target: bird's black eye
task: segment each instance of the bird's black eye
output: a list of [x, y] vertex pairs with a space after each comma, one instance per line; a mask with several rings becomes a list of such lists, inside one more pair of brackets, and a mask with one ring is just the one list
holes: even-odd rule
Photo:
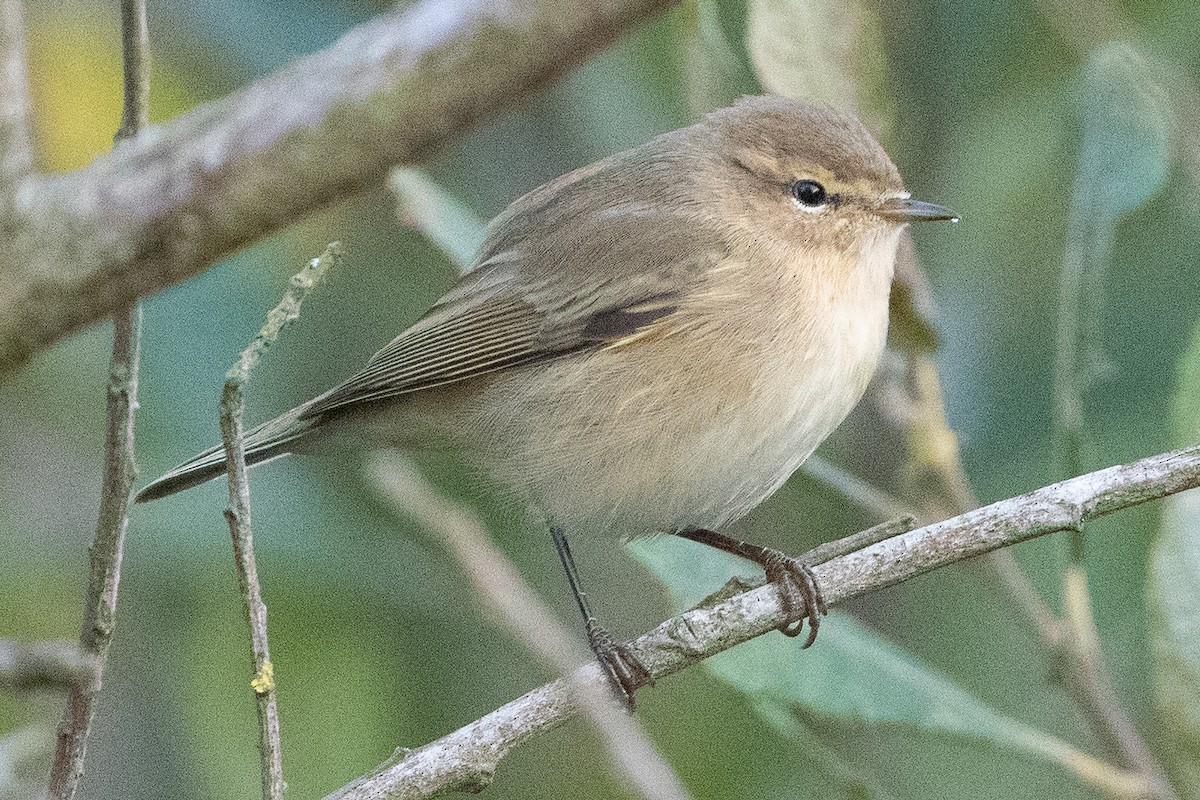
[[811, 180], [800, 180], [791, 185], [791, 195], [802, 205], [814, 208], [820, 206], [827, 201], [827, 192], [821, 183]]

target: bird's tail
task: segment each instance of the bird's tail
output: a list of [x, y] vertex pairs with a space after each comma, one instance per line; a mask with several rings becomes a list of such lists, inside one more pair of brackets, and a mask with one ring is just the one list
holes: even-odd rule
[[[304, 419], [302, 415], [306, 407], [302, 406], [291, 410], [247, 432], [244, 437], [247, 465], [255, 465], [291, 452], [293, 443], [310, 432], [320, 421], [319, 417]], [[217, 445], [202, 452], [164, 474], [147, 485], [136, 495], [135, 502], [142, 503], [158, 499], [194, 487], [226, 473], [224, 445]]]

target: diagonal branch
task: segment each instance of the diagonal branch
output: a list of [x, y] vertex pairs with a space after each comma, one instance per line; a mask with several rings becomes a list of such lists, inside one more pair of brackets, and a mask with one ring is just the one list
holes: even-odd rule
[[[833, 560], [815, 568], [827, 602], [833, 604], [895, 584], [950, 564], [1056, 531], [1073, 530], [1091, 519], [1200, 486], [1200, 447], [1196, 446], [1093, 472], [902, 534]], [[567, 681], [561, 679], [538, 688], [449, 735], [415, 750], [402, 751], [371, 774], [330, 793], [324, 800], [388, 797], [392, 800], [426, 798], [451, 789], [477, 790], [485, 786], [507, 754], [536, 734], [551, 729], [577, 714], [579, 709]], [[760, 586], [714, 605], [699, 607], [666, 621], [631, 644], [656, 679], [672, 674], [752, 638], [774, 631], [787, 619], [774, 586]], [[595, 664], [582, 667], [575, 679], [597, 682], [604, 680]]]
[[223, 256], [291, 223], [297, 218], [379, 181], [391, 165], [415, 162], [604, 47], [678, 0], [542, 0], [526, 2], [423, 0], [413, 7], [381, 16], [348, 32], [340, 41], [238, 92], [158, 126], [73, 174], [31, 178], [23, 188], [18, 220], [0, 220], [22, 232], [7, 243], [15, 257], [0, 259], [9, 273], [0, 284], [0, 376], [6, 375], [38, 351], [141, 297], [202, 272]]

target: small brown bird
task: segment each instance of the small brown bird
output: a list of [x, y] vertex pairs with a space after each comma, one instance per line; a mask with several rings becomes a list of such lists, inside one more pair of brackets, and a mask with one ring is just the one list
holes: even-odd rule
[[[889, 292], [900, 233], [911, 221], [954, 219], [948, 209], [911, 199], [889, 157], [857, 118], [832, 109], [778, 97], [747, 97], [701, 121], [557, 178], [518, 199], [493, 220], [471, 270], [435, 305], [345, 382], [249, 432], [245, 440], [249, 464], [307, 449], [316, 441], [354, 428], [380, 444], [410, 451], [449, 445], [548, 519], [600, 661], [628, 698], [649, 677], [631, 654], [599, 629], [579, 592], [564, 529], [606, 530], [619, 537], [656, 532], [679, 534], [758, 561], [781, 586], [785, 603], [815, 636], [821, 602], [807, 564], [715, 533], [775, 492], [856, 405], [876, 367], [886, 337]], [[146, 486], [136, 499], [152, 501], [223, 474], [224, 452], [218, 447], [200, 454]]]

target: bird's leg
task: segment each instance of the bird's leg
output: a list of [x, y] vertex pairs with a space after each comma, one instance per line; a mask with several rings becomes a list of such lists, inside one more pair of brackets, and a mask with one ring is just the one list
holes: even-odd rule
[[755, 545], [707, 529], [688, 529], [676, 532], [678, 536], [701, 543], [749, 560], [763, 567], [768, 580], [779, 585], [785, 611], [789, 612], [789, 621], [780, 626], [780, 630], [788, 636], [798, 635], [806, 618], [809, 622], [809, 635], [803, 647], [809, 647], [816, 638], [820, 616], [827, 614], [827, 607], [811, 568], [909, 531], [915, 527], [916, 521], [912, 515], [907, 515], [880, 524], [842, 539], [820, 545], [796, 558], [789, 557], [780, 551]]
[[570, 587], [584, 621], [588, 642], [600, 665], [617, 695], [623, 700], [631, 712], [635, 709], [634, 694], [641, 686], [653, 683], [653, 678], [644, 665], [625, 644], [614, 641], [609, 633], [600, 625], [591, 611], [586, 594], [581, 588], [577, 569], [564, 532], [561, 528], [552, 527], [551, 531], [560, 560], [565, 570]]
[[756, 563], [764, 569], [767, 580], [778, 585], [783, 606], [789, 617], [788, 621], [780, 625], [779, 630], [790, 637], [800, 635], [805, 619], [809, 624], [809, 633], [803, 647], [807, 648], [814, 642], [819, 628], [820, 616], [827, 614], [827, 608], [812, 570], [814, 563], [804, 556], [793, 558], [778, 550], [751, 544], [714, 531], [703, 529], [685, 529], [675, 533], [680, 537], [713, 547]]

